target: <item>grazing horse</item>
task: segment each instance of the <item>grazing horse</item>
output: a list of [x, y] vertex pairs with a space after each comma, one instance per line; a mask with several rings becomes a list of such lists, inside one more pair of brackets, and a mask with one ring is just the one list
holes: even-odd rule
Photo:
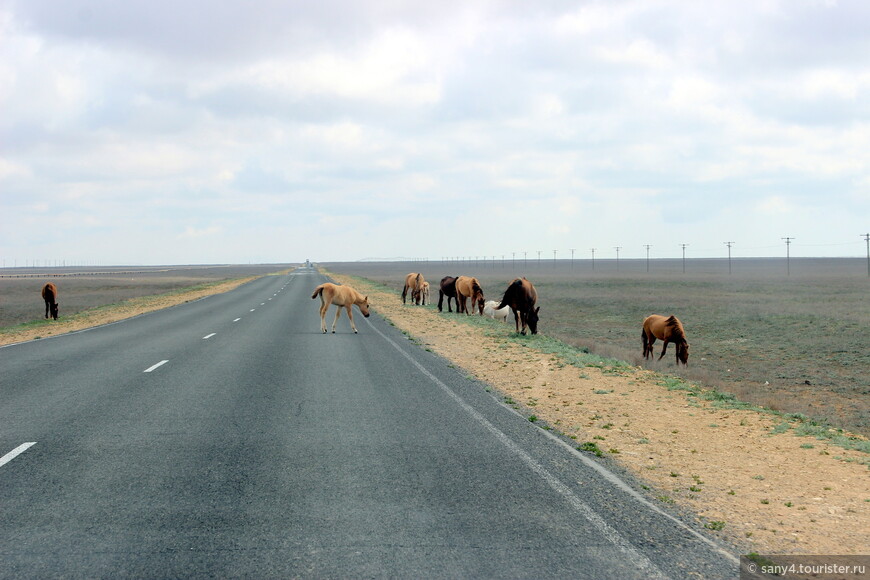
[[59, 307], [57, 300], [58, 292], [55, 284], [49, 282], [44, 285], [41, 291], [42, 298], [44, 299], [45, 305], [45, 318], [48, 319], [49, 315], [56, 321], [58, 317]]
[[[477, 279], [473, 277], [463, 276], [459, 276], [456, 280], [455, 285], [456, 291], [457, 311], [462, 314], [463, 312], [470, 316], [476, 305], [478, 312], [482, 317], [485, 304], [484, 293]], [[467, 306], [467, 299], [471, 297], [471, 311]]]
[[[525, 336], [528, 327], [532, 335], [537, 334], [538, 313], [541, 307], [535, 307], [537, 299], [537, 293], [532, 283], [525, 278], [517, 278], [512, 281], [506, 290], [498, 308], [504, 308], [509, 306], [514, 315], [517, 332]], [[522, 324], [522, 330], [519, 329]]]
[[430, 294], [430, 285], [428, 281], [424, 281], [422, 285], [421, 295], [422, 299], [422, 303], [424, 306], [428, 302], [430, 302], [429, 298]]
[[491, 300], [486, 302], [484, 310], [484, 314], [496, 320], [499, 320], [506, 323], [509, 310], [507, 307], [500, 309], [498, 309], [499, 302]]
[[415, 273], [411, 272], [406, 276], [402, 296], [403, 304], [406, 303], [406, 298], [409, 288], [411, 291], [411, 298], [412, 304], [420, 305], [422, 299], [425, 306], [425, 299], [422, 294], [423, 290], [423, 285], [426, 284], [424, 277], [421, 273]]
[[346, 309], [353, 332], [358, 333], [353, 321], [352, 306], [356, 304], [365, 318], [369, 317], [369, 306], [367, 298], [351, 287], [338, 285], [330, 283], [324, 283], [315, 288], [311, 298], [313, 299], [320, 295], [321, 301], [320, 313], [321, 319], [321, 329], [323, 333], [327, 333], [325, 318], [330, 305], [337, 305], [336, 313], [332, 327], [332, 333], [335, 333], [336, 324], [340, 316], [342, 306]]
[[667, 317], [653, 314], [647, 317], [643, 322], [642, 341], [644, 358], [647, 359], [653, 355], [653, 344], [657, 338], [663, 340], [663, 348], [658, 360], [664, 357], [668, 344], [672, 342], [676, 347], [676, 362], [687, 365], [689, 353], [689, 348], [682, 323], [674, 316]]
[[456, 283], [457, 277], [446, 276], [440, 281], [439, 294], [438, 311], [442, 312], [443, 300], [446, 295], [447, 297], [448, 312], [452, 312], [450, 302], [452, 298], [456, 302], [457, 310], [458, 312], [458, 302], [456, 294]]

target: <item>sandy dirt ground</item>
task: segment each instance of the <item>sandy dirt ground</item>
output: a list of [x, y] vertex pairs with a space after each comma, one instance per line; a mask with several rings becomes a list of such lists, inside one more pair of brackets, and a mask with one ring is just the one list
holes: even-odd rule
[[[491, 337], [481, 329], [460, 322], [458, 314], [439, 314], [435, 309], [402, 304], [399, 294], [356, 278], [329, 273], [337, 282], [348, 284], [367, 294], [373, 309], [425, 346], [499, 391], [504, 399], [510, 399], [521, 412], [575, 440], [578, 445], [594, 442], [603, 454], [643, 482], [644, 491], [652, 500], [681, 507], [696, 518], [697, 523], [741, 552], [765, 554], [870, 554], [870, 476], [865, 453], [840, 448], [824, 440], [772, 432], [783, 418], [751, 410], [720, 409], [683, 391], [668, 391], [660, 374], [632, 367], [621, 370], [566, 365], [554, 355], [541, 353], [528, 346]], [[513, 317], [504, 327], [505, 336], [514, 332]]]

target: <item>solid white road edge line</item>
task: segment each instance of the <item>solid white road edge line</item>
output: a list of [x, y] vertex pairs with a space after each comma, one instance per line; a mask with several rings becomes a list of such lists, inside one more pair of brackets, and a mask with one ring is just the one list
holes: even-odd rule
[[204, 340], [208, 339], [216, 335], [216, 333], [212, 333], [203, 337], [203, 341]]
[[149, 373], [160, 367], [168, 362], [168, 360], [162, 360], [154, 365], [143, 371], [143, 372], [148, 373]]
[[4, 465], [25, 451], [32, 446], [36, 444], [36, 442], [28, 442], [20, 445], [0, 458], [0, 466]]
[[390, 344], [488, 431], [511, 452], [521, 459], [523, 463], [546, 482], [550, 487], [560, 495], [629, 559], [636, 568], [645, 572], [648, 578], [669, 578], [654, 563], [641, 553], [615, 529], [611, 526], [596, 512], [575, 494], [569, 488], [505, 434], [490, 422], [486, 418], [441, 381], [372, 324], [368, 319], [364, 319], [374, 331]]

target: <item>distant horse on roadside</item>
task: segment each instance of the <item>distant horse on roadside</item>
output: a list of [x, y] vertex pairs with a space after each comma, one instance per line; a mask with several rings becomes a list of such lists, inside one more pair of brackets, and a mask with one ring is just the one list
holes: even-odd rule
[[532, 283], [525, 278], [517, 278], [510, 283], [503, 296], [498, 308], [504, 308], [509, 306], [514, 315], [517, 332], [525, 336], [528, 327], [532, 334], [537, 334], [538, 313], [541, 307], [535, 307], [537, 299], [537, 292]]
[[412, 304], [421, 305], [421, 298], [423, 301], [423, 305], [425, 305], [425, 299], [423, 296], [423, 287], [426, 283], [422, 273], [411, 273], [406, 276], [402, 296], [403, 304], [406, 303], [406, 297], [409, 290], [411, 291], [411, 298]]
[[450, 302], [452, 298], [456, 303], [458, 313], [458, 300], [456, 300], [456, 283], [457, 277], [445, 276], [440, 282], [439, 293], [438, 312], [442, 311], [443, 302], [445, 295], [447, 298], [448, 311], [452, 313]]
[[[483, 316], [483, 311], [485, 304], [485, 300], [483, 291], [477, 279], [473, 277], [463, 276], [459, 276], [456, 280], [455, 287], [458, 312], [470, 315], [475, 308], [479, 311], [479, 315]], [[471, 311], [467, 306], [467, 299], [471, 297]]]
[[59, 305], [57, 302], [58, 292], [55, 284], [49, 282], [44, 285], [41, 291], [42, 298], [44, 299], [45, 305], [45, 318], [48, 319], [50, 315], [55, 320], [57, 320], [59, 311]]
[[321, 299], [320, 315], [321, 319], [321, 329], [323, 333], [327, 333], [325, 318], [330, 305], [337, 305], [336, 313], [332, 327], [332, 333], [335, 333], [336, 324], [340, 316], [342, 307], [346, 309], [350, 321], [350, 325], [354, 333], [358, 333], [353, 321], [352, 306], [357, 305], [359, 309], [366, 318], [370, 316], [368, 299], [353, 288], [329, 283], [325, 283], [316, 287], [311, 297], [315, 298], [319, 295]]
[[642, 341], [644, 358], [648, 360], [653, 354], [653, 344], [657, 338], [663, 341], [663, 348], [658, 360], [663, 358], [669, 343], [674, 343], [676, 347], [676, 362], [687, 365], [689, 354], [689, 345], [686, 339], [683, 325], [677, 317], [672, 315], [668, 317], [653, 314], [647, 317], [643, 322]]
[[509, 313], [509, 308], [507, 307], [498, 310], [499, 301], [490, 300], [486, 302], [484, 309], [484, 315], [489, 316], [494, 319], [503, 322], [507, 322], [507, 317]]

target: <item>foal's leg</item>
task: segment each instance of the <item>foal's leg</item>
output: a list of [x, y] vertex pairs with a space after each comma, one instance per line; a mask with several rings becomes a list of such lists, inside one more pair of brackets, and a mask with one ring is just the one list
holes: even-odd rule
[[334, 319], [334, 321], [332, 327], [332, 333], [335, 333], [336, 327], [337, 322], [340, 316], [342, 306], [337, 305], [336, 308], [336, 313]]
[[321, 327], [322, 333], [327, 333], [327, 330], [325, 320], [327, 313], [329, 305], [327, 302], [322, 300], [320, 311], [321, 321]]
[[350, 321], [350, 325], [354, 333], [358, 333], [354, 323], [352, 311], [352, 304], [348, 304], [346, 307], [348, 316]]

